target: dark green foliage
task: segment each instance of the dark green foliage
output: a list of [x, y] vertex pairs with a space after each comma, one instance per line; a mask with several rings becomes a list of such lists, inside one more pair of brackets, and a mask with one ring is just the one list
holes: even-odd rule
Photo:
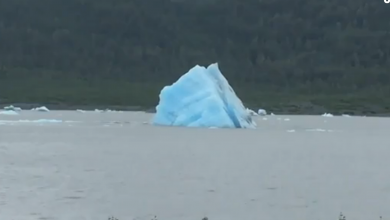
[[93, 104], [97, 103], [154, 106], [158, 99], [158, 93], [164, 84], [171, 83], [195, 64], [207, 65], [213, 62], [219, 62], [221, 69], [243, 100], [252, 105], [276, 107], [289, 105], [283, 100], [325, 106], [330, 109], [357, 108], [361, 101], [377, 98], [372, 102], [380, 106], [376, 112], [386, 112], [390, 98], [390, 6], [379, 0], [294, 0], [111, 0], [37, 0], [0, 0], [0, 97], [12, 101], [42, 101]]

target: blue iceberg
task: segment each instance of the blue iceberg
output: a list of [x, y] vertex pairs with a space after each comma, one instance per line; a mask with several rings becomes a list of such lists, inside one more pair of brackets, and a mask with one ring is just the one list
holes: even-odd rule
[[220, 71], [216, 62], [207, 67], [207, 68], [197, 65], [191, 69], [170, 86], [165, 86], [160, 93], [159, 98], [159, 103], [156, 108], [156, 113], [152, 121], [154, 125], [176, 126], [195, 127], [237, 128], [255, 128], [256, 124], [252, 119], [250, 114]]

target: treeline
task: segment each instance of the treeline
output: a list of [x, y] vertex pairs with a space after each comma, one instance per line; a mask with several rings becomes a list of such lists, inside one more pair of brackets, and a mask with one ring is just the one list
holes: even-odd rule
[[337, 95], [349, 93], [387, 98], [390, 94], [390, 6], [379, 0], [293, 0], [110, 0], [37, 0], [0, 0], [0, 98], [24, 100], [57, 99], [64, 102], [80, 101], [107, 102], [114, 99], [122, 99], [121, 104], [154, 104], [162, 85], [170, 83], [196, 64], [206, 65], [218, 61], [224, 74], [239, 91], [253, 103], [255, 98], [252, 92], [262, 93], [272, 93]]

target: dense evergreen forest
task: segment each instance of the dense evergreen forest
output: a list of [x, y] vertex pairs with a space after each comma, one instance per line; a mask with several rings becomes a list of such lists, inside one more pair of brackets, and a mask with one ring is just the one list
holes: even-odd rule
[[196, 64], [207, 65], [217, 61], [222, 71], [244, 102], [252, 106], [266, 107], [283, 111], [309, 112], [317, 105], [336, 111], [350, 111], [384, 113], [390, 110], [390, 7], [381, 0], [162, 0], [36, 0], [0, 0], [0, 100], [11, 102], [43, 102], [75, 104], [104, 104], [154, 106], [158, 100], [158, 94], [163, 86], [174, 81], [181, 75]]

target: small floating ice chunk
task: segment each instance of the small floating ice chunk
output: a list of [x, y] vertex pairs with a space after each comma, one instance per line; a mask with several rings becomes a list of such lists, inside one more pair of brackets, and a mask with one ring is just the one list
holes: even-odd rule
[[350, 115], [346, 114], [342, 114], [343, 117], [352, 117]]
[[4, 110], [9, 111], [17, 111], [15, 112], [20, 111], [23, 110], [19, 107], [16, 107], [12, 105], [8, 106], [7, 106], [3, 108]]
[[284, 121], [290, 121], [290, 119], [289, 118], [285, 118]]
[[0, 114], [3, 115], [19, 115], [18, 112], [17, 112], [13, 110], [7, 110], [3, 111], [0, 111]]
[[50, 112], [50, 111], [47, 107], [43, 106], [35, 108], [31, 109], [34, 111], [43, 112]]
[[292, 133], [296, 131], [293, 129], [289, 130], [286, 131], [290, 133]]
[[263, 116], [267, 115], [267, 114], [266, 110], [262, 109], [259, 109], [257, 114], [261, 116]]
[[76, 110], [76, 111], [81, 113], [85, 113], [86, 111], [79, 109]]
[[325, 113], [321, 116], [326, 117], [332, 117], [334, 116], [330, 113]]

